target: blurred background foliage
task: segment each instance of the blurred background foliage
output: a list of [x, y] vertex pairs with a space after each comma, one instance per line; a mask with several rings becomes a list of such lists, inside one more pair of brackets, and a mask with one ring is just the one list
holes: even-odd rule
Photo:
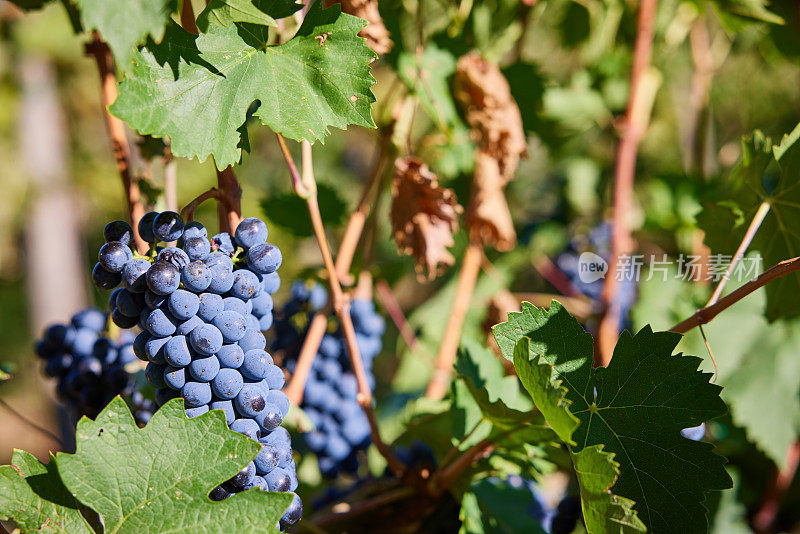
[[[534, 266], [539, 257], [554, 258], [572, 240], [586, 240], [589, 230], [609, 217], [618, 122], [627, 102], [638, 3], [618, 0], [540, 0], [532, 5], [518, 0], [385, 0], [380, 9], [396, 47], [374, 65], [377, 122], [385, 128], [394, 116], [393, 146], [410, 145], [455, 190], [462, 205], [467, 203], [474, 147], [466, 123], [453, 100], [451, 86], [457, 57], [474, 48], [503, 67], [521, 112], [528, 139], [528, 155], [506, 192], [520, 240], [516, 251], [500, 256], [489, 253], [497, 269], [481, 276], [464, 330], [467, 336], [485, 339], [492, 297], [503, 288], [516, 293], [556, 293]], [[697, 254], [701, 247], [694, 219], [702, 202], [739, 159], [741, 135], [757, 128], [776, 139], [797, 125], [800, 106], [800, 11], [795, 1], [779, 0], [767, 6], [758, 0], [660, 1], [650, 79], [657, 86], [649, 128], [640, 148], [636, 175], [635, 234], [639, 250], [647, 254]], [[15, 7], [0, 0], [0, 251], [0, 364], [17, 376], [0, 387], [0, 395], [26, 415], [54, 429], [58, 421], [48, 384], [40, 377], [31, 347], [35, 338], [26, 287], [25, 246], [27, 210], [39, 191], [26, 174], [19, 143], [21, 101], [20, 65], [36, 57], [53, 64], [67, 132], [69, 190], [80, 222], [85, 288], [106, 221], [125, 218], [123, 194], [104, 127], [96, 67], [84, 53], [84, 37], [74, 35], [64, 9], [57, 2], [22, 17]], [[392, 328], [376, 368], [379, 402], [385, 423], [390, 428], [408, 398], [423, 390], [454, 290], [458, 264], [432, 284], [417, 281], [411, 258], [398, 256], [388, 225], [390, 164], [364, 238], [374, 244], [360, 249], [354, 266], [367, 265], [376, 277], [390, 282], [421, 342], [411, 352]], [[270, 239], [285, 251], [281, 279], [320, 275], [319, 255], [304, 213], [291, 191], [287, 173], [270, 130], [250, 124], [251, 151], [236, 170], [244, 192], [243, 213], [271, 220]], [[375, 132], [353, 128], [335, 132], [314, 153], [323, 214], [334, 244], [371, 168], [380, 140]], [[641, 286], [631, 325], [665, 328], [694, 312], [708, 297], [709, 289], [697, 284], [655, 280]], [[756, 322], [761, 304], [752, 302], [726, 314], [706, 329], [710, 344], [726, 363], [719, 375], [738, 372], [736, 363], [761, 344], [765, 322]], [[758, 505], [766, 473], [754, 478], [746, 473], [770, 465], [767, 457], [741, 436], [722, 445], [749, 484], [739, 490], [739, 500], [749, 507]], [[41, 457], [54, 445], [0, 410], [0, 463], [8, 463], [12, 447], [26, 448]], [[177, 161], [178, 199], [180, 207], [217, 182], [212, 162]], [[162, 207], [163, 170], [157, 158], [149, 162], [147, 193], [156, 208]], [[705, 356], [706, 348], [695, 331], [682, 342], [687, 351]], [[727, 436], [743, 433], [732, 421], [721, 421], [710, 430]], [[216, 208], [207, 202], [196, 216], [213, 229]], [[406, 91], [419, 100], [416, 111], [397, 107]], [[460, 256], [467, 239], [459, 234], [453, 255]], [[101, 292], [91, 292], [86, 299], [105, 307]], [[733, 523], [717, 525], [717, 532], [733, 532]], [[285, 283], [276, 300], [280, 304], [289, 286]], [[785, 347], [794, 344], [790, 326]]]

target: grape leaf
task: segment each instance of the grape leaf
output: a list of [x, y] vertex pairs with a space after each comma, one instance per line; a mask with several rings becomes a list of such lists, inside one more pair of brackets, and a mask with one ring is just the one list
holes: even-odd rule
[[533, 500], [533, 494], [525, 487], [514, 487], [501, 481], [494, 482], [484, 478], [472, 483], [462, 500], [460, 515], [462, 523], [460, 534], [493, 534], [497, 533], [508, 534], [521, 533], [529, 534], [546, 533], [534, 518], [529, 515]]
[[77, 501], [66, 489], [60, 480], [52, 456], [49, 464], [43, 464], [29, 452], [14, 449], [12, 464], [0, 467], [0, 520], [14, 520], [23, 532], [38, 532], [71, 534], [92, 533], [93, 531], [79, 511]]
[[323, 10], [318, 1], [309, 11], [296, 35], [286, 43], [268, 47], [268, 27], [247, 24], [218, 25], [208, 16], [199, 36], [191, 34], [174, 24], [170, 24], [160, 45], [151, 42], [137, 54], [132, 76], [121, 83], [119, 97], [109, 110], [141, 133], [159, 137], [170, 136], [173, 154], [203, 161], [212, 154], [219, 169], [240, 161], [246, 111], [258, 99], [260, 104], [254, 115], [276, 132], [295, 140], [322, 141], [330, 126], [346, 128], [350, 123], [372, 128], [371, 103], [375, 101], [370, 89], [375, 81], [369, 70], [374, 54], [357, 35], [365, 21], [340, 12], [338, 5]]
[[118, 67], [122, 70], [128, 70], [131, 65], [137, 45], [144, 44], [149, 36], [156, 41], [160, 41], [164, 35], [165, 27], [177, 3], [173, 0], [74, 0], [80, 11], [81, 24], [87, 30], [97, 30], [110, 47]]
[[277, 26], [276, 18], [281, 18], [289, 16], [302, 8], [302, 4], [298, 4], [291, 0], [212, 0], [198, 17], [197, 23], [199, 27], [207, 27], [211, 24], [223, 26], [228, 26], [234, 23], [250, 23], [273, 27]]
[[514, 347], [513, 356], [518, 376], [549, 424], [564, 442], [570, 445], [570, 456], [574, 466], [580, 489], [584, 521], [590, 534], [598, 532], [638, 532], [646, 529], [632, 508], [634, 504], [632, 500], [612, 494], [609, 489], [613, 486], [620, 472], [618, 463], [614, 461], [614, 455], [604, 451], [602, 445], [593, 445], [577, 452], [572, 451], [576, 445], [572, 435], [579, 425], [579, 420], [570, 410], [571, 401], [566, 399], [567, 391], [560, 380], [553, 378], [554, 366], [542, 360], [542, 355], [534, 353], [531, 358], [531, 340], [522, 336]]
[[[513, 360], [523, 383], [529, 391], [548, 386], [566, 388], [564, 398], [571, 402], [568, 409], [581, 421], [571, 438], [578, 444], [571, 448], [574, 454], [593, 445], [603, 445], [619, 464], [619, 476], [612, 489], [615, 494], [636, 501], [634, 509], [650, 531], [706, 532], [707, 528], [706, 510], [702, 504], [707, 491], [730, 488], [731, 481], [724, 467], [724, 458], [715, 454], [712, 445], [683, 438], [679, 430], [725, 414], [726, 406], [719, 396], [721, 388], [709, 383], [710, 374], [696, 371], [702, 359], [672, 353], [681, 336], [667, 332], [654, 332], [647, 326], [633, 336], [627, 331], [620, 336], [609, 367], [592, 369], [592, 339], [558, 302], [554, 301], [548, 312], [524, 302], [521, 312], [510, 313], [508, 322], [495, 327], [495, 337], [504, 355]], [[548, 371], [541, 361], [553, 367], [549, 380], [524, 380], [526, 375], [537, 376]], [[519, 341], [526, 337], [531, 341]]]
[[120, 397], [116, 397], [93, 421], [84, 417], [79, 421], [76, 432], [77, 450], [75, 454], [58, 453], [56, 462], [63, 484], [84, 504], [94, 509], [102, 519], [106, 532], [176, 532], [207, 533], [218, 532], [221, 524], [230, 532], [278, 532], [277, 523], [291, 499], [291, 495], [251, 489], [219, 502], [210, 501], [208, 494], [212, 489], [234, 475], [257, 455], [259, 444], [228, 429], [221, 411], [215, 410], [191, 419], [184, 414], [183, 399], [174, 399], [163, 406], [142, 429], [138, 428], [129, 409]]
[[[784, 137], [779, 145], [773, 145], [771, 140], [758, 131], [745, 138], [742, 143], [742, 159], [732, 171], [722, 200], [712, 204], [707, 204], [697, 218], [698, 225], [705, 231], [705, 241], [714, 254], [733, 255], [745, 234], [752, 219], [762, 203], [769, 203], [770, 209], [750, 246], [750, 250], [758, 250], [761, 254], [766, 267], [770, 267], [784, 260], [800, 255], [800, 156], [800, 124], [792, 132]], [[800, 315], [800, 301], [795, 297], [800, 291], [800, 274], [794, 273], [775, 280], [766, 286], [767, 300], [765, 315], [770, 322], [780, 317]]]

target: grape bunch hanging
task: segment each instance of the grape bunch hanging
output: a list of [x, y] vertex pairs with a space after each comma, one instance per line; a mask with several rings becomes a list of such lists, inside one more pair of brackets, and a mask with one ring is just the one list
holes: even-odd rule
[[[366, 416], [357, 401], [358, 385], [351, 368], [343, 332], [338, 326], [323, 336], [304, 388], [302, 407], [315, 429], [305, 435], [306, 445], [317, 455], [320, 470], [324, 477], [333, 478], [341, 472], [356, 473], [358, 466], [357, 453], [368, 446], [370, 438], [370, 427]], [[287, 371], [293, 372], [311, 315], [324, 307], [327, 302], [327, 293], [320, 284], [297, 281], [292, 286], [290, 299], [281, 311], [276, 322], [275, 337], [272, 347], [275, 352], [284, 351]], [[350, 311], [356, 333], [356, 338], [370, 389], [374, 389], [375, 381], [372, 371], [373, 360], [382, 350], [382, 336], [385, 330], [385, 320], [376, 312], [373, 300], [355, 298], [351, 304]]]
[[[295, 492], [298, 482], [289, 433], [280, 426], [289, 409], [289, 400], [283, 392], [284, 374], [265, 350], [266, 340], [262, 333], [272, 325], [272, 295], [281, 284], [277, 270], [282, 261], [280, 249], [267, 242], [268, 230], [264, 222], [256, 218], [245, 218], [237, 227], [233, 236], [223, 232], [209, 238], [207, 230], [197, 222], [184, 223], [179, 214], [172, 212], [150, 212], [142, 218], [138, 227], [140, 236], [152, 245], [146, 257], [131, 250], [132, 228], [122, 221], [111, 222], [105, 229], [106, 244], [101, 248], [93, 273], [94, 282], [102, 288], [115, 290], [110, 296], [111, 318], [119, 327], [128, 328], [138, 325], [142, 331], [132, 344], [136, 356], [148, 362], [145, 372], [148, 380], [156, 389], [156, 401], [160, 406], [172, 398], [183, 397], [188, 417], [195, 417], [213, 409], [222, 410], [231, 429], [260, 442], [262, 448], [256, 459], [230, 480], [211, 492], [211, 499], [222, 500], [237, 492], [256, 487], [266, 491]], [[296, 493], [291, 505], [280, 521], [285, 526], [295, 523], [302, 516], [302, 504]], [[162, 242], [176, 242], [177, 246], [158, 246]]]
[[107, 315], [97, 308], [87, 308], [75, 313], [68, 324], [53, 324], [44, 331], [43, 336], [35, 345], [35, 352], [45, 362], [44, 372], [47, 376], [57, 379], [56, 391], [60, 400], [71, 414], [77, 418], [84, 415], [94, 418], [115, 395], [131, 396], [135, 416], [146, 423], [154, 408], [143, 396], [133, 391], [134, 379], [126, 367], [138, 361], [133, 350], [133, 333], [122, 330], [116, 340], [106, 335]]

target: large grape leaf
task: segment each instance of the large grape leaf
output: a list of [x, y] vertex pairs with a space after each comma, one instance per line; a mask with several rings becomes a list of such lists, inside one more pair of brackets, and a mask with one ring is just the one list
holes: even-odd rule
[[[770, 139], [757, 130], [742, 141], [742, 158], [730, 175], [726, 189], [718, 202], [706, 205], [697, 218], [698, 224], [705, 232], [705, 241], [715, 254], [733, 255], [742, 239], [754, 215], [762, 203], [769, 203], [770, 209], [750, 246], [750, 250], [757, 250], [761, 253], [765, 268], [800, 254], [800, 144], [800, 124], [791, 133], [785, 136], [779, 145], [774, 145]], [[800, 300], [795, 297], [800, 291], [800, 274], [794, 273], [774, 280], [766, 286], [767, 298], [766, 317], [771, 321], [781, 317], [800, 315]]]
[[164, 35], [165, 27], [176, 4], [175, 0], [74, 0], [80, 11], [81, 25], [87, 30], [97, 30], [110, 47], [118, 67], [122, 70], [128, 70], [130, 66], [138, 45], [145, 43], [150, 36], [154, 41], [160, 41]]
[[203, 161], [212, 154], [219, 169], [240, 160], [246, 111], [256, 99], [260, 104], [254, 115], [276, 132], [293, 139], [313, 142], [324, 138], [330, 126], [346, 128], [350, 123], [372, 128], [371, 103], [375, 101], [370, 89], [375, 81], [370, 72], [370, 63], [375, 56], [358, 34], [365, 24], [364, 20], [342, 13], [338, 5], [323, 10], [318, 1], [309, 11], [296, 35], [283, 45], [269, 46], [267, 26], [237, 23], [225, 26], [208, 16], [199, 36], [191, 34], [174, 24], [169, 25], [161, 44], [151, 42], [137, 54], [132, 75], [121, 84], [119, 97], [109, 110], [141, 133], [161, 137], [170, 136], [173, 154]]
[[[555, 366], [542, 359], [542, 354], [532, 353], [530, 339], [524, 336], [519, 338], [513, 349], [513, 359], [518, 376], [539, 410], [543, 413], [546, 420], [564, 442], [570, 446], [570, 454], [580, 489], [584, 522], [590, 534], [603, 533], [628, 533], [645, 531], [644, 526], [633, 509], [634, 501], [611, 493], [611, 489], [620, 474], [619, 465], [614, 459], [614, 455], [603, 450], [603, 445], [593, 445], [574, 452], [576, 445], [572, 435], [579, 425], [579, 420], [570, 410], [571, 401], [567, 399], [568, 390], [560, 379], [554, 378]], [[567, 336], [575, 331], [565, 330]]]
[[0, 520], [14, 520], [22, 532], [33, 532], [73, 534], [90, 533], [94, 532], [79, 511], [77, 502], [60, 481], [53, 459], [48, 465], [43, 464], [31, 454], [25, 451], [15, 450], [12, 457], [12, 465], [0, 466]]
[[208, 494], [212, 489], [234, 475], [256, 456], [259, 450], [258, 443], [228, 429], [222, 411], [214, 410], [190, 420], [185, 414], [182, 399], [174, 399], [163, 406], [142, 429], [138, 428], [124, 401], [118, 396], [93, 421], [84, 417], [79, 421], [76, 432], [77, 450], [75, 454], [58, 453], [56, 461], [62, 482], [80, 502], [94, 509], [102, 519], [106, 533], [180, 532], [189, 533], [214, 533], [223, 530], [237, 533], [278, 532], [277, 523], [292, 498], [290, 494], [265, 492], [255, 488], [219, 502], [210, 501]]
[[[524, 302], [521, 312], [511, 313], [507, 322], [495, 327], [495, 337], [505, 356], [512, 359], [527, 390], [560, 381], [559, 387], [566, 388], [564, 398], [571, 402], [569, 409], [581, 422], [571, 437], [576, 443], [571, 452], [577, 453], [593, 445], [603, 445], [619, 464], [619, 476], [612, 489], [615, 494], [636, 501], [635, 509], [650, 531], [657, 532], [705, 532], [707, 528], [706, 510], [702, 503], [708, 491], [730, 488], [731, 481], [724, 467], [724, 458], [715, 454], [712, 445], [683, 438], [679, 431], [724, 414], [727, 408], [719, 395], [721, 388], [709, 383], [710, 374], [697, 371], [702, 359], [672, 353], [681, 336], [667, 332], [654, 332], [647, 326], [633, 336], [627, 331], [620, 336], [609, 367], [592, 369], [592, 340], [559, 303], [554, 301], [549, 312]], [[546, 372], [539, 360], [552, 366], [551, 381], [525, 381], [525, 376]], [[527, 343], [529, 351], [526, 358], [524, 348]], [[526, 336], [530, 342], [519, 342]]]

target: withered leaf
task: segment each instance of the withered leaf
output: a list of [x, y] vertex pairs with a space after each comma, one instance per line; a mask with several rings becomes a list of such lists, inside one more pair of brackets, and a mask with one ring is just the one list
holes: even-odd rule
[[415, 157], [406, 157], [395, 160], [396, 171], [392, 187], [393, 202], [390, 215], [394, 239], [400, 252], [414, 256], [417, 263], [417, 271], [422, 275], [424, 271], [428, 280], [435, 278], [441, 269], [454, 265], [454, 258], [447, 249], [454, 244], [453, 233], [458, 227], [458, 215], [462, 210], [452, 190], [441, 187], [436, 176], [423, 161]]
[[512, 249], [516, 242], [516, 235], [504, 192], [504, 186], [514, 177], [520, 158], [526, 155], [526, 142], [519, 109], [511, 94], [509, 85], [499, 68], [476, 53], [463, 55], [458, 61], [456, 76], [456, 96], [465, 109], [467, 120], [479, 141], [479, 146], [475, 156], [476, 163], [470, 202], [467, 217], [471, 238], [502, 251]]

